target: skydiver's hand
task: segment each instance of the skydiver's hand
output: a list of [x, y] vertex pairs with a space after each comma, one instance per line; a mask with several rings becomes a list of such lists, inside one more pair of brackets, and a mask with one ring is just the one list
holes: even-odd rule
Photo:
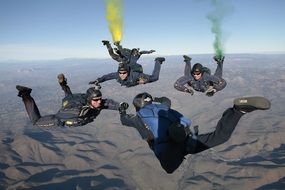
[[103, 45], [111, 44], [108, 42], [110, 41], [104, 40], [102, 40]]
[[114, 41], [114, 45], [119, 46], [120, 45], [120, 41], [116, 41], [115, 43]]
[[93, 84], [97, 86], [99, 85], [99, 81], [97, 80], [93, 81], [90, 81], [89, 84]]
[[129, 105], [127, 102], [121, 102], [118, 109], [120, 114], [126, 114], [126, 110], [128, 109]]
[[136, 82], [139, 84], [145, 84], [147, 81], [147, 79], [143, 78], [138, 78], [140, 79]]
[[150, 50], [150, 53], [154, 53], [156, 51], [154, 50]]
[[194, 95], [194, 91], [191, 89], [188, 88], [184, 90], [184, 92], [189, 93], [190, 93], [192, 97]]
[[210, 96], [209, 97], [214, 95], [215, 94], [217, 90], [212, 87], [214, 86], [211, 86], [206, 90], [205, 94], [206, 92], [206, 96]]

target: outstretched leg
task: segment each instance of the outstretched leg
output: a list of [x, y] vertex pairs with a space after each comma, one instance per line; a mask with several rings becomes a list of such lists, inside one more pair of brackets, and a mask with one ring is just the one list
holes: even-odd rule
[[184, 76], [189, 77], [190, 77], [191, 73], [191, 57], [184, 55], [183, 56], [185, 64], [184, 72]]
[[266, 110], [270, 108], [270, 101], [263, 97], [241, 97], [243, 98], [238, 98], [234, 100], [234, 107], [226, 110], [223, 114], [216, 127], [215, 131], [210, 133], [198, 135], [196, 138], [190, 137], [187, 142], [186, 152], [190, 154], [194, 154], [203, 151], [221, 144], [227, 141], [231, 136], [231, 135], [239, 121], [242, 116], [246, 113], [256, 110]]
[[67, 80], [64, 75], [64, 73], [63, 75], [62, 73], [58, 75], [58, 81], [60, 85], [61, 86], [63, 91], [64, 91], [65, 95], [65, 97], [69, 95], [72, 95], [72, 93], [68, 85], [67, 84]]
[[161, 67], [161, 65], [165, 60], [165, 58], [161, 57], [157, 57], [155, 60], [155, 64], [154, 69], [151, 76], [150, 77], [148, 82], [153, 82], [158, 80], [159, 78], [160, 71]]
[[219, 59], [216, 57], [214, 57], [215, 62], [216, 60], [217, 66], [217, 67], [215, 71], [214, 76], [216, 76], [220, 78], [222, 78], [223, 68], [223, 66], [224, 56], [220, 59]]
[[41, 116], [37, 106], [34, 100], [30, 95], [32, 89], [24, 86], [17, 85], [16, 88], [19, 91], [18, 96], [21, 97], [24, 103], [26, 110], [31, 121], [34, 125], [41, 117]]

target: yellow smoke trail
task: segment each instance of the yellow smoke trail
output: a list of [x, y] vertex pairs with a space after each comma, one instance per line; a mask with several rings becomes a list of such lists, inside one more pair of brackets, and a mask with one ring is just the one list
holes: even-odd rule
[[112, 36], [114, 42], [119, 41], [121, 41], [122, 37], [123, 18], [122, 12], [123, 4], [123, 0], [105, 0], [106, 4], [106, 18], [109, 24], [109, 29], [112, 35]]

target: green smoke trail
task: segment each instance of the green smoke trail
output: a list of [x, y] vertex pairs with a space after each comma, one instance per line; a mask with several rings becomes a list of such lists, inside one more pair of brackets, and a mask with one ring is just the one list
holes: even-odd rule
[[212, 0], [212, 4], [214, 5], [214, 9], [207, 17], [210, 21], [212, 25], [211, 30], [215, 37], [213, 45], [215, 53], [215, 57], [216, 55], [219, 59], [220, 58], [224, 55], [224, 49], [222, 41], [222, 33], [221, 22], [225, 15], [225, 13], [223, 10], [223, 8], [221, 0]]

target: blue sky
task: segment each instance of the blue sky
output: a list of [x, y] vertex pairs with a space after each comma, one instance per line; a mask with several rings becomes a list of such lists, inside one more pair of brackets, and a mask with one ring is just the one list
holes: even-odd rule
[[[105, 0], [0, 0], [0, 61], [7, 60], [33, 60], [75, 58], [105, 58], [110, 57], [101, 42], [102, 39], [112, 40], [108, 27], [108, 23], [106, 19]], [[156, 49], [155, 55], [172, 55], [213, 53], [214, 35], [211, 31], [211, 23], [206, 17], [214, 8], [211, 0], [123, 0], [124, 7], [123, 11], [124, 21], [122, 45], [130, 48], [138, 47], [144, 50]], [[221, 24], [224, 49], [225, 53], [266, 53], [285, 52], [285, 0], [224, 0], [222, 10], [226, 13]]]

